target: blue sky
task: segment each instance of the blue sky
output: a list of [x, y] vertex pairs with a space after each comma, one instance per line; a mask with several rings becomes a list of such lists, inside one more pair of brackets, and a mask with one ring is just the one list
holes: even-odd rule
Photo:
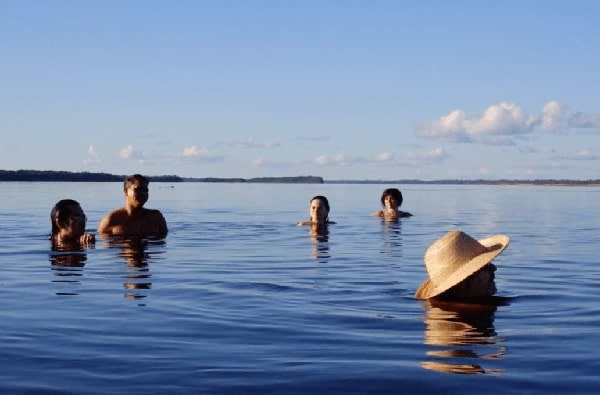
[[0, 169], [39, 169], [157, 175], [168, 174], [195, 177], [247, 177], [317, 175], [329, 179], [471, 179], [600, 178], [600, 3], [593, 1], [273, 1], [0, 1]]

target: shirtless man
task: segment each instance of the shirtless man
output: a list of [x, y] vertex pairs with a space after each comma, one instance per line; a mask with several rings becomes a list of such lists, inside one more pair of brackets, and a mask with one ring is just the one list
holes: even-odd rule
[[167, 233], [168, 229], [165, 219], [159, 210], [149, 209], [142, 207], [148, 201], [148, 179], [142, 175], [136, 174], [125, 179], [124, 184], [125, 206], [109, 213], [101, 220], [97, 230], [99, 234], [103, 234], [147, 237], [145, 236], [164, 237]]

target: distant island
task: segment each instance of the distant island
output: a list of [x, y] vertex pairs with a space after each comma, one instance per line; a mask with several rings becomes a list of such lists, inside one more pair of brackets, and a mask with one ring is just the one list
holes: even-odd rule
[[498, 179], [494, 180], [478, 179], [468, 180], [458, 179], [425, 180], [411, 179], [405, 179], [401, 180], [328, 180], [324, 183], [337, 184], [400, 184], [404, 185], [417, 184], [446, 185], [518, 185], [563, 186], [600, 186], [600, 179], [581, 180], [561, 179], [532, 179], [528, 180], [510, 179]]
[[[78, 172], [43, 170], [0, 170], [0, 181], [28, 181], [51, 182], [122, 182], [126, 175], [117, 175], [106, 173]], [[157, 176], [147, 176], [151, 182], [169, 182], [174, 183], [178, 182], [239, 183], [324, 183], [323, 178], [314, 176], [278, 177], [238, 178], [216, 178], [212, 177], [204, 178], [186, 178], [174, 175], [161, 175]]]
[[[210, 177], [202, 178], [182, 177], [174, 175], [147, 176], [153, 182], [169, 182], [173, 183], [186, 182], [225, 183], [287, 183], [310, 184], [377, 184], [400, 185], [421, 184], [444, 185], [528, 185], [551, 186], [600, 186], [600, 179], [583, 180], [553, 179], [513, 180], [509, 179], [487, 180], [483, 179], [467, 180], [456, 179], [436, 180], [403, 179], [393, 180], [325, 180], [321, 177], [317, 176], [262, 177], [250, 178], [226, 178]], [[45, 170], [0, 170], [0, 181], [76, 182], [122, 182], [125, 176], [106, 173], [76, 172]]]

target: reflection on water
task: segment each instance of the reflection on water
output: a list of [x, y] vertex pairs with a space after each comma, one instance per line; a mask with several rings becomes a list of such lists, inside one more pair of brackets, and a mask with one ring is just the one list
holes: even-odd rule
[[322, 225], [312, 224], [309, 229], [309, 236], [311, 240], [311, 257], [316, 260], [322, 263], [326, 263], [330, 257], [329, 245], [328, 241], [329, 237], [328, 225]]
[[127, 265], [126, 281], [123, 284], [124, 294], [125, 298], [138, 299], [147, 297], [149, 291], [152, 287], [150, 267], [149, 262], [156, 251], [153, 249], [157, 246], [165, 246], [165, 239], [156, 240], [145, 238], [131, 238], [111, 237], [106, 239], [109, 247], [122, 249], [119, 255]]
[[381, 221], [383, 230], [383, 249], [382, 253], [390, 256], [401, 257], [402, 255], [402, 238], [401, 225], [402, 221], [396, 218], [397, 219], [387, 219]]
[[[424, 344], [436, 347], [425, 354], [431, 358], [422, 362], [421, 366], [426, 369], [449, 373], [470, 374], [500, 374], [503, 370], [483, 367], [484, 362], [503, 358], [506, 351], [501, 338], [498, 337], [494, 327], [494, 315], [498, 305], [506, 303], [506, 299], [496, 298], [491, 298], [484, 304], [477, 304], [450, 302], [431, 300], [422, 303], [426, 310], [424, 319], [425, 325]], [[439, 350], [439, 346], [450, 346]]]
[[[52, 280], [53, 283], [67, 284], [69, 287], [73, 286], [77, 286], [81, 284], [80, 278], [83, 274], [83, 268], [87, 259], [87, 255], [83, 249], [71, 250], [53, 246], [52, 250], [49, 255], [49, 259], [51, 266], [52, 273], [58, 278]], [[56, 295], [79, 295], [79, 292], [71, 291], [60, 291], [56, 292]]]

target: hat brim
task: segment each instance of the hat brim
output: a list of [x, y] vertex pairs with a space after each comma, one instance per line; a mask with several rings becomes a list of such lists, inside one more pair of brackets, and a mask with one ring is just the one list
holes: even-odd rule
[[509, 237], [505, 235], [496, 235], [477, 241], [485, 247], [488, 251], [478, 255], [465, 263], [457, 270], [438, 284], [434, 284], [430, 279], [425, 280], [419, 287], [415, 294], [415, 298], [420, 299], [428, 299], [436, 296], [451, 288], [482, 268], [506, 249], [510, 241]]

